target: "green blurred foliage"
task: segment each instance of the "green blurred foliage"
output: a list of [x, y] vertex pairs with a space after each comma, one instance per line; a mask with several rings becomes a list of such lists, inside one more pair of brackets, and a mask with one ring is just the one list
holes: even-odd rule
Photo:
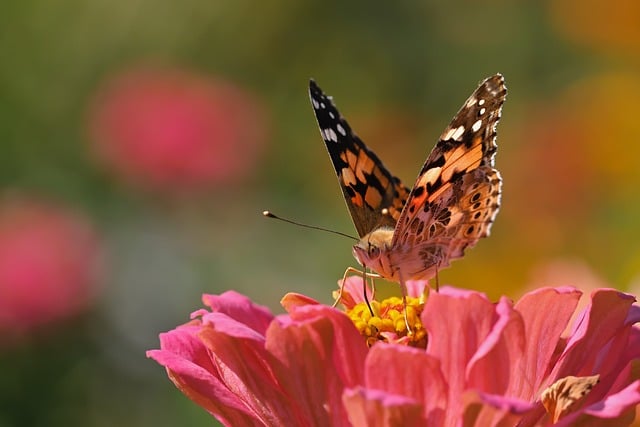
[[[172, 387], [163, 370], [145, 357], [144, 350], [158, 347], [157, 334], [188, 320], [188, 313], [200, 307], [199, 294], [235, 289], [278, 311], [279, 298], [293, 290], [327, 301], [345, 267], [354, 264], [348, 240], [263, 220], [259, 213], [266, 208], [292, 218], [349, 232], [353, 230], [313, 117], [305, 89], [311, 76], [333, 97], [356, 131], [406, 183], [411, 183], [440, 132], [480, 80], [498, 71], [505, 75], [509, 93], [499, 128], [497, 164], [504, 178], [503, 206], [490, 236], [440, 276], [440, 282], [516, 297], [526, 285], [582, 283], [537, 283], [536, 272], [549, 262], [568, 259], [586, 264], [612, 286], [627, 289], [640, 272], [639, 188], [637, 104], [640, 87], [636, 45], [619, 42], [626, 37], [598, 38], [598, 25], [577, 25], [569, 12], [580, 8], [584, 23], [603, 18], [609, 31], [626, 31], [620, 15], [592, 16], [574, 1], [564, 0], [554, 8], [543, 2], [471, 1], [431, 2], [311, 1], [231, 1], [133, 2], [28, 0], [5, 2], [0, 20], [0, 182], [2, 189], [46, 196], [86, 212], [102, 235], [109, 260], [103, 296], [92, 311], [0, 350], [0, 427], [55, 426], [138, 426], [211, 425], [211, 418]], [[266, 155], [249, 178], [195, 197], [173, 198], [134, 189], [116, 179], [91, 156], [85, 124], [91, 99], [107, 76], [140, 63], [178, 67], [223, 78], [257, 95], [268, 108], [271, 132]]]

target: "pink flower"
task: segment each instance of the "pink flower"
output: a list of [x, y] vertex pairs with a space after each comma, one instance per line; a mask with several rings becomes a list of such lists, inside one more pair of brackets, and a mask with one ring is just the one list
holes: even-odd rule
[[99, 159], [122, 180], [149, 190], [169, 191], [175, 193], [191, 192], [234, 183], [252, 173], [261, 154], [267, 137], [265, 114], [258, 100], [248, 92], [230, 83], [180, 70], [146, 68], [140, 67], [112, 77], [99, 92], [90, 113], [90, 138]]
[[592, 425], [628, 425], [633, 419], [635, 406], [640, 402], [640, 381], [637, 367], [640, 354], [640, 332], [634, 324], [640, 319], [640, 310], [633, 297], [608, 288], [593, 291], [591, 302], [564, 336], [565, 332], [581, 293], [573, 288], [544, 288], [527, 294], [515, 304], [504, 297], [493, 304], [481, 293], [446, 287], [426, 299], [420, 320], [427, 332], [428, 344], [423, 348], [378, 341], [369, 348], [351, 320], [340, 311], [319, 304], [307, 297], [292, 294], [283, 299], [289, 313], [276, 317], [237, 293], [229, 292], [219, 296], [204, 295], [204, 303], [211, 309], [195, 312], [191, 322], [161, 335], [161, 349], [149, 351], [147, 355], [165, 367], [176, 386], [227, 426], [485, 426], [508, 425], [528, 426], [549, 425], [567, 426], [585, 423]]
[[76, 314], [86, 308], [96, 296], [101, 254], [96, 235], [84, 218], [58, 207], [32, 200], [14, 198], [0, 201], [0, 335], [19, 335], [36, 327]]
[[161, 350], [149, 351], [148, 355], [166, 367], [170, 377], [184, 393], [211, 413], [221, 422], [230, 426], [275, 426], [348, 425], [346, 409], [341, 402], [343, 391], [363, 383], [362, 363], [366, 356], [368, 348], [348, 318], [337, 310], [321, 305], [298, 306], [289, 316], [274, 317], [267, 309], [253, 304], [245, 297], [234, 292], [227, 292], [219, 296], [205, 295], [202, 300], [212, 311], [199, 310], [193, 321], [161, 336]]

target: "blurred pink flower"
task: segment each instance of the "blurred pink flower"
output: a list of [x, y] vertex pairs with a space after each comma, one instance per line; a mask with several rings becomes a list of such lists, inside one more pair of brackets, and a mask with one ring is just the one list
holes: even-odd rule
[[42, 325], [77, 314], [88, 306], [97, 293], [97, 281], [100, 268], [101, 254], [96, 235], [85, 219], [61, 208], [32, 200], [12, 198], [0, 201], [0, 335], [16, 336]]
[[191, 192], [232, 183], [251, 174], [262, 152], [267, 136], [265, 112], [257, 99], [250, 93], [228, 82], [184, 71], [148, 68], [133, 68], [113, 77], [99, 90], [90, 113], [89, 130], [94, 149], [100, 160], [120, 178], [129, 183], [151, 190], [169, 191], [174, 193]]
[[161, 349], [148, 351], [148, 356], [165, 366], [172, 381], [180, 390], [227, 426], [475, 426], [516, 425], [520, 426], [557, 425], [626, 425], [633, 420], [635, 405], [640, 402], [640, 381], [637, 366], [640, 353], [640, 332], [634, 324], [640, 319], [640, 309], [632, 296], [609, 289], [596, 290], [567, 337], [561, 337], [581, 295], [573, 288], [545, 288], [527, 294], [515, 304], [504, 298], [493, 304], [481, 293], [447, 287], [431, 294], [425, 304], [421, 320], [429, 334], [426, 349], [380, 342], [369, 348], [350, 320], [341, 312], [300, 295], [288, 295], [284, 300], [289, 315], [276, 316], [233, 291], [218, 296], [204, 295], [203, 302], [211, 309], [195, 311], [192, 321], [160, 336]]

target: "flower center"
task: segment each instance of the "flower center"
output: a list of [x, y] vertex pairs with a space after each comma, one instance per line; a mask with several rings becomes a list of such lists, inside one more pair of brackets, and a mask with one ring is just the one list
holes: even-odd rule
[[[378, 301], [372, 301], [371, 306], [374, 316], [365, 302], [357, 303], [352, 309], [347, 309], [346, 313], [350, 318], [369, 346], [371, 346], [380, 341], [398, 343], [426, 349], [427, 339], [427, 334], [420, 320], [420, 315], [424, 307], [424, 302], [419, 298], [407, 297], [407, 306], [403, 306], [402, 298], [393, 297]], [[405, 321], [404, 310], [406, 310], [406, 323]]]

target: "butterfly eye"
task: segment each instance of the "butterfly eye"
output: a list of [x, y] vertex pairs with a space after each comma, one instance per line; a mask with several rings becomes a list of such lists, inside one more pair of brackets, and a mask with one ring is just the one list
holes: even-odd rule
[[380, 254], [380, 248], [377, 246], [370, 244], [368, 250], [368, 252], [369, 258], [373, 259], [377, 258]]

